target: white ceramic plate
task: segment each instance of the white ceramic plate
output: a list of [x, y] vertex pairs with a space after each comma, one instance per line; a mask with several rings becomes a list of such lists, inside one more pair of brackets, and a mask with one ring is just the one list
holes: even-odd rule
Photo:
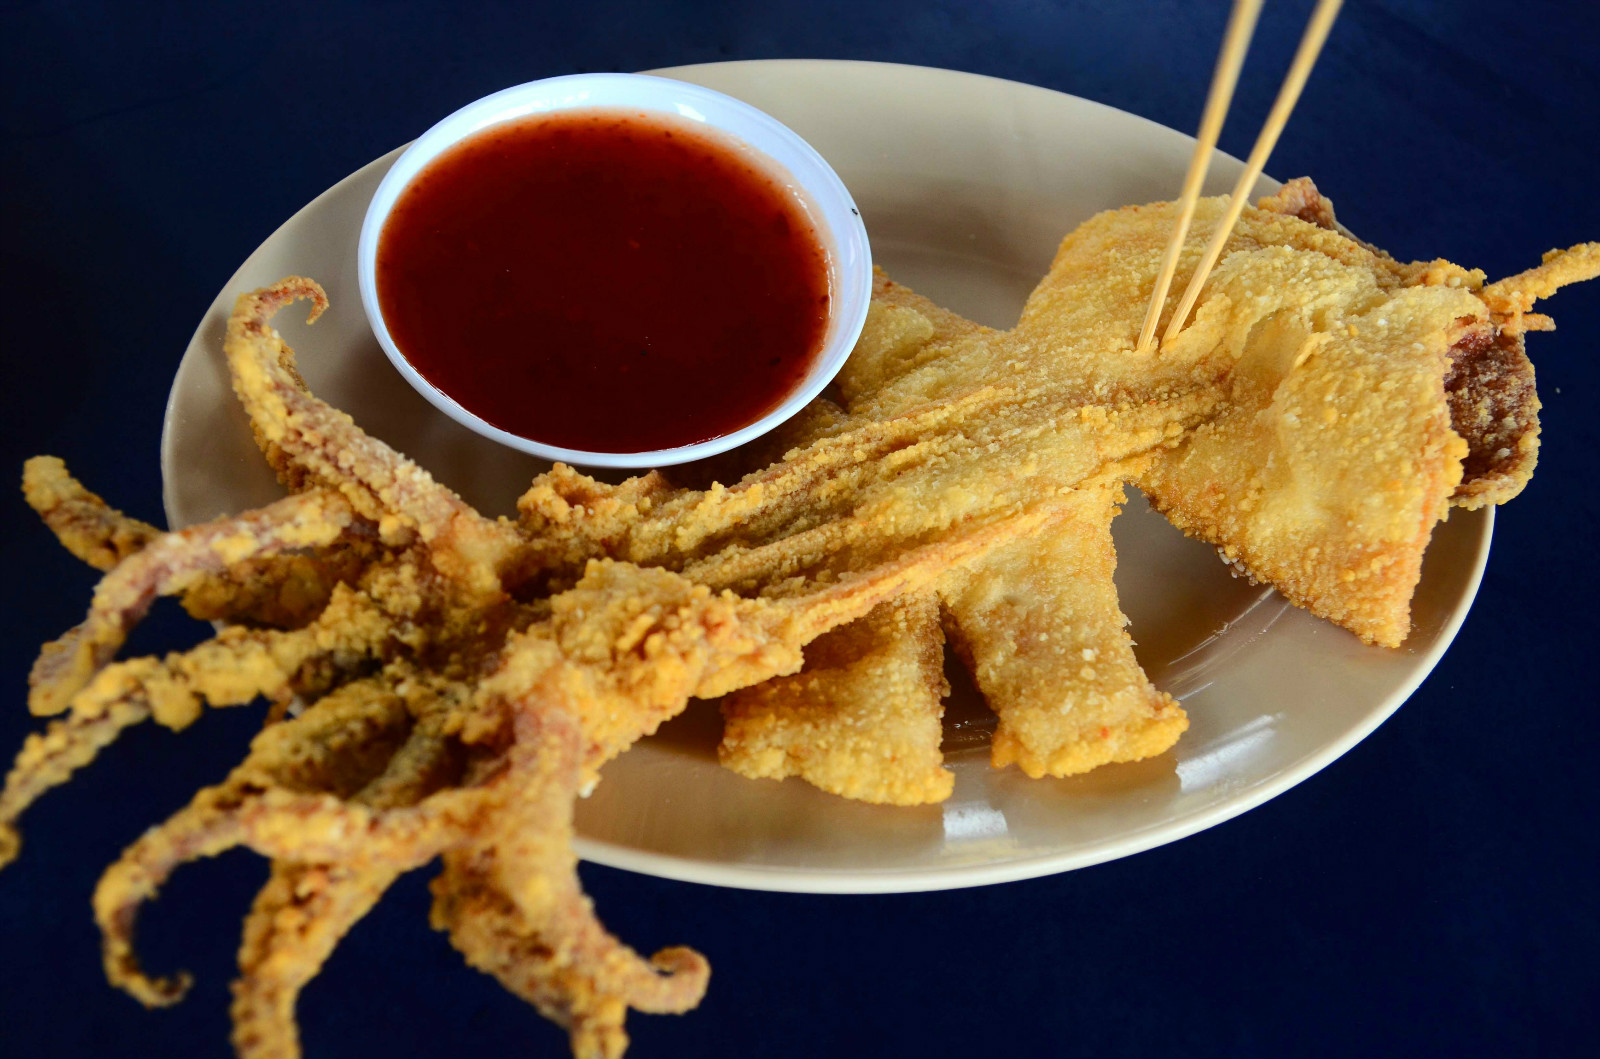
[[[944, 805], [902, 810], [847, 802], [794, 780], [752, 782], [720, 769], [714, 758], [720, 727], [715, 703], [701, 703], [607, 767], [600, 788], [578, 808], [579, 852], [592, 861], [662, 876], [731, 886], [814, 892], [886, 892], [956, 887], [1039, 876], [1120, 857], [1186, 836], [1262, 803], [1337, 758], [1382, 722], [1425, 677], [1454, 636], [1477, 589], [1491, 536], [1491, 513], [1457, 513], [1434, 534], [1413, 608], [1415, 629], [1401, 650], [1376, 649], [1231, 576], [1210, 548], [1185, 539], [1136, 500], [1114, 525], [1121, 565], [1116, 577], [1144, 666], [1158, 684], [1183, 700], [1193, 724], [1172, 753], [1066, 780], [1035, 780], [987, 765], [988, 716], [973, 692], [958, 687], [947, 716], [946, 752], [958, 777], [953, 796]], [[1098, 104], [1034, 87], [947, 71], [863, 63], [782, 61], [717, 64], [661, 71], [749, 101], [799, 132], [833, 164], [863, 209], [877, 261], [898, 280], [981, 323], [1010, 327], [1065, 232], [1100, 209], [1172, 197], [1181, 182], [1192, 144], [1190, 137]], [[367, 201], [399, 150], [346, 178], [287, 221], [235, 273], [196, 332], [174, 382], [165, 424], [162, 455], [168, 520], [178, 527], [269, 501], [279, 495], [229, 389], [219, 344], [236, 294], [297, 272], [326, 286], [333, 308], [313, 329], [287, 311], [278, 320], [311, 387], [490, 513], [507, 512], [541, 463], [477, 436], [427, 405], [393, 370], [367, 327], [357, 290], [355, 244]], [[1207, 193], [1225, 192], [1240, 170], [1236, 159], [1217, 156]]]

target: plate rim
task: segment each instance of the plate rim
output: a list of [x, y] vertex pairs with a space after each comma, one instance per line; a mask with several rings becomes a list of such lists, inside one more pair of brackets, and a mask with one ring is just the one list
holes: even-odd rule
[[[1472, 566], [1456, 606], [1430, 646], [1400, 684], [1339, 737], [1324, 744], [1233, 797], [1098, 843], [1092, 847], [946, 868], [791, 868], [708, 861], [678, 854], [654, 852], [575, 834], [574, 845], [579, 858], [604, 866], [676, 881], [759, 891], [825, 894], [874, 894], [924, 892], [992, 885], [1057, 874], [1127, 857], [1192, 836], [1249, 811], [1300, 784], [1354, 748], [1386, 721], [1429, 677], [1465, 622], [1481, 585], [1493, 538], [1495, 511], [1492, 506], [1475, 513], [1482, 528], [1473, 546]], [[1193, 136], [1131, 112], [1058, 90], [995, 76], [945, 68], [865, 60], [800, 58], [743, 60], [682, 65], [638, 72], [672, 78], [698, 70], [737, 67], [782, 67], [871, 68], [893, 74], [980, 80], [1072, 100], [1075, 104], [1193, 140]], [[202, 314], [185, 352], [202, 339], [214, 306], [287, 227], [375, 167], [392, 165], [409, 144], [401, 144], [336, 181], [275, 227], [237, 267]], [[163, 408], [160, 448], [163, 510], [171, 526], [177, 502], [174, 473], [177, 409], [183, 364], [181, 360]]]

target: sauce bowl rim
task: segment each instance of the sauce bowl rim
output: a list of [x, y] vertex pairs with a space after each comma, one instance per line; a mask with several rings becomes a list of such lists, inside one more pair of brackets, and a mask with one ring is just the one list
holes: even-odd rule
[[[644, 74], [602, 73], [557, 76], [510, 87], [468, 103], [433, 125], [405, 149], [380, 182], [364, 215], [357, 248], [357, 273], [362, 304], [370, 326], [386, 356], [407, 382], [435, 407], [469, 429], [506, 446], [550, 460], [590, 467], [642, 469], [675, 465], [716, 455], [755, 439], [782, 424], [811, 402], [843, 367], [864, 326], [872, 291], [872, 257], [865, 225], [847, 187], [824, 158], [807, 141], [767, 113], [728, 95], [690, 83]], [[798, 198], [827, 254], [830, 273], [829, 315], [823, 343], [805, 377], [772, 410], [740, 429], [694, 444], [640, 452], [602, 452], [566, 448], [507, 431], [479, 417], [423, 376], [398, 347], [387, 327], [378, 298], [375, 263], [382, 230], [401, 192], [437, 157], [455, 145], [495, 124], [561, 111], [600, 108], [654, 111], [694, 123], [755, 157]]]

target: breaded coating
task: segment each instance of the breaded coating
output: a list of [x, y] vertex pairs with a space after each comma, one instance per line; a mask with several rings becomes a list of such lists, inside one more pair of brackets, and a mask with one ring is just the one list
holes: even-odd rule
[[943, 674], [943, 638], [937, 600], [928, 593], [880, 605], [866, 617], [818, 638], [805, 649], [806, 665], [800, 674], [770, 680], [726, 697], [721, 705], [726, 724], [718, 755], [721, 764], [747, 777], [781, 779], [793, 774], [826, 791], [866, 802], [906, 805], [943, 801], [953, 790], [954, 775], [943, 767], [941, 751], [943, 700], [949, 689]]
[[[1301, 178], [1260, 204], [1235, 231], [1228, 260], [1211, 280], [1196, 323], [1154, 362], [1128, 355], [1142, 291], [1129, 298], [1115, 276], [1135, 278], [1163, 244], [1162, 205], [1103, 214], [1068, 237], [1015, 332], [1006, 335], [972, 324], [877, 274], [873, 305], [857, 348], [838, 379], [852, 412], [885, 414], [946, 389], [1010, 348], [1045, 360], [1048, 373], [1076, 372], [1099, 395], [1170, 394], [1187, 380], [1207, 379], [1230, 398], [1221, 414], [1194, 427], [1175, 451], [1155, 453], [1141, 482], [1182, 529], [1224, 543], [1224, 557], [1375, 643], [1397, 644], [1409, 628], [1408, 606], [1426, 543], [1447, 502], [1468, 506], [1510, 499], [1530, 475], [1537, 448], [1537, 398], [1519, 334], [1492, 328], [1478, 296], [1483, 276], [1441, 261], [1406, 265], [1353, 238], [1311, 182]], [[1150, 687], [1134, 662], [1110, 582], [1111, 556], [1093, 591], [1112, 614], [1078, 650], [1120, 656], [1124, 687], [1113, 695], [1063, 679], [1031, 681], [1046, 699], [1026, 740], [1004, 719], [995, 745], [996, 765], [1019, 759], [1029, 772], [1061, 774], [1165, 750], [1186, 724], [1180, 710]], [[1018, 570], [984, 568], [990, 597], [1033, 596], [1042, 564], [1028, 566], [1027, 552], [1088, 551], [1105, 535], [1110, 513], [1080, 541], [1059, 530], [1011, 546]], [[989, 624], [974, 634], [962, 625], [977, 618], [947, 591], [952, 639], [970, 656], [976, 643], [1016, 645], [1025, 633], [1017, 611], [984, 611]], [[1104, 724], [1098, 753], [1063, 721], [1090, 702], [1141, 703], [1146, 716]], [[1039, 599], [1027, 614], [1027, 635], [1069, 641], [1078, 625]], [[1590, 266], [1552, 262], [1516, 288], [1546, 295]], [[979, 665], [979, 686], [1003, 718], [1008, 689], [992, 659], [987, 683]], [[1342, 349], [1362, 322], [1370, 324], [1365, 348]], [[1302, 403], [1321, 398], [1316, 420], [1301, 424]], [[1219, 202], [1204, 204], [1200, 221], [1213, 223]], [[1032, 364], [1015, 360], [1006, 367], [1024, 373]]]
[[381, 898], [400, 873], [389, 866], [305, 865], [275, 861], [268, 883], [258, 895], [247, 918], [239, 957], [240, 977], [233, 983], [232, 1042], [238, 1059], [274, 1059], [301, 1054], [295, 1007], [300, 991], [317, 973], [342, 938]]
[[39, 455], [24, 463], [23, 488], [25, 500], [71, 554], [98, 570], [108, 571], [123, 559], [140, 550], [161, 534], [159, 529], [115, 510], [76, 480], [67, 470], [64, 462], [56, 457]]
[[97, 586], [87, 618], [59, 639], [44, 646], [30, 674], [29, 707], [35, 714], [49, 716], [66, 710], [74, 696], [116, 655], [131, 628], [141, 620], [157, 596], [180, 594], [207, 575], [226, 570], [230, 565], [295, 548], [311, 548], [330, 544], [342, 535], [353, 519], [349, 505], [335, 494], [319, 491], [294, 495], [245, 516], [220, 519], [154, 539], [109, 570]]
[[[1134, 657], [1112, 579], [1116, 561], [1109, 530], [1121, 493], [1114, 479], [1075, 491], [1062, 520], [948, 576], [940, 589], [951, 639], [999, 721], [990, 756], [996, 768], [1015, 763], [1030, 776], [1075, 774], [1111, 762], [1136, 760], [1166, 751], [1188, 725], [1183, 711], [1167, 696], [1152, 687]], [[967, 321], [877, 273], [873, 309], [857, 349], [840, 376], [844, 391], [865, 402], [900, 375], [932, 360], [963, 340], [990, 339], [998, 333]], [[849, 695], [849, 690], [828, 685], [835, 695]]]
[[[218, 571], [202, 572], [182, 593], [183, 608], [196, 619], [251, 623], [285, 628], [296, 627], [314, 618], [325, 606], [334, 585], [356, 579], [370, 552], [356, 540], [310, 554], [263, 555]], [[23, 480], [24, 498], [68, 551], [92, 567], [105, 572], [161, 536], [162, 530], [115, 510], [76, 480], [58, 457], [42, 456], [25, 461]]]
[[1482, 271], [1465, 271], [1445, 261], [1403, 266], [1370, 244], [1360, 242], [1336, 220], [1333, 205], [1308, 178], [1297, 178], [1258, 204], [1262, 209], [1291, 215], [1354, 240], [1418, 284], [1460, 286], [1476, 292], [1489, 309], [1488, 319], [1474, 323], [1464, 319], [1462, 333], [1448, 352], [1450, 363], [1444, 381], [1452, 428], [1468, 445], [1460, 483], [1451, 499], [1452, 506], [1474, 509], [1511, 500], [1531, 479], [1537, 460], [1540, 426], [1535, 374], [1524, 348], [1525, 331], [1554, 329], [1549, 317], [1528, 312], [1537, 299], [1551, 296], [1563, 285], [1600, 276], [1600, 244], [1582, 244], [1565, 251], [1549, 251], [1539, 267], [1484, 287]]
[[1481, 295], [1493, 314], [1512, 330], [1548, 330], [1543, 324], [1533, 327], [1518, 326], [1519, 319], [1529, 312], [1538, 300], [1549, 298], [1564, 286], [1600, 277], [1600, 243], [1576, 244], [1565, 250], [1554, 249], [1544, 253], [1541, 265], [1485, 286]]
[[[880, 605], [867, 616], [828, 632], [805, 648], [806, 666], [799, 675], [780, 677], [730, 695], [721, 702], [726, 725], [717, 756], [723, 765], [748, 777], [780, 779], [794, 774], [822, 789], [847, 797], [876, 803], [919, 804], [944, 800], [953, 788], [953, 775], [943, 767], [941, 755], [943, 699], [949, 690], [943, 675], [943, 638], [936, 597], [927, 593]], [[741, 452], [744, 470], [763, 468], [790, 451], [836, 432], [848, 422], [845, 410], [820, 398], [759, 444]], [[866, 328], [850, 362], [854, 363], [885, 332], [886, 320], [875, 297]]]
[[952, 639], [999, 722], [992, 741], [991, 760], [996, 768], [1015, 763], [1028, 776], [1069, 776], [1109, 763], [1139, 760], [1167, 751], [1189, 725], [1185, 713], [1170, 696], [1154, 688], [1137, 662], [1112, 578], [1117, 561], [1109, 527], [1123, 497], [1115, 481], [1076, 490], [1068, 517], [1045, 532], [997, 549], [982, 561], [951, 573], [941, 591], [950, 615]]
[[1460, 483], [1467, 445], [1453, 430], [1444, 388], [1451, 350], [1467, 325], [1483, 318], [1483, 305], [1468, 290], [1446, 287], [1408, 287], [1384, 293], [1367, 273], [1345, 269], [1313, 252], [1271, 248], [1233, 254], [1207, 284], [1213, 294], [1208, 325], [1218, 330], [1233, 361], [1228, 409], [1188, 434], [1175, 452], [1155, 461], [1139, 483], [1156, 508], [1187, 533], [1218, 544], [1225, 558], [1279, 589], [1291, 601], [1350, 629], [1369, 642], [1396, 647], [1409, 632], [1409, 604], [1431, 532]]
[[[1153, 688], [1135, 659], [1112, 579], [1116, 561], [1109, 530], [1121, 495], [1115, 478], [1074, 490], [1062, 520], [947, 576], [940, 589], [951, 639], [999, 722], [990, 753], [995, 768], [1015, 763], [1029, 776], [1070, 775], [1112, 762], [1136, 760], [1166, 751], [1188, 725], [1183, 711], [1169, 697]], [[865, 404], [900, 375], [945, 354], [962, 341], [991, 341], [999, 334], [947, 311], [879, 273], [874, 292], [874, 311], [863, 334], [871, 350], [894, 350], [894, 357], [873, 356], [858, 366], [855, 353], [842, 374], [846, 391]]]
[[847, 402], [853, 406], [878, 393], [895, 380], [923, 364], [951, 355], [951, 346], [967, 340], [984, 341], [999, 333], [968, 320], [891, 280], [881, 268], [874, 267], [873, 299], [860, 338], [836, 380]]
[[[239, 957], [240, 976], [232, 985], [233, 1044], [239, 1059], [268, 1059], [300, 1053], [295, 1007], [301, 988], [314, 977], [339, 941], [382, 896], [401, 872], [389, 865], [315, 864], [275, 861], [268, 883], [260, 891], [245, 922]], [[401, 667], [379, 694], [391, 693], [415, 724], [381, 772], [353, 794], [350, 800], [379, 810], [412, 805], [461, 776], [464, 761], [458, 747], [442, 734], [439, 722], [458, 696], [458, 690]]]
[[[1131, 352], [1151, 260], [1160, 252], [1170, 206], [1132, 207], [1097, 216], [1064, 239], [1051, 270], [1029, 301], [1012, 339], [1074, 359], [1098, 392], [1165, 389], [1176, 370], [1206, 380], [1224, 400], [1170, 452], [1158, 453], [1138, 483], [1156, 507], [1185, 532], [1217, 545], [1226, 560], [1311, 611], [1345, 626], [1368, 642], [1396, 647], [1409, 632], [1409, 603], [1433, 527], [1454, 498], [1465, 506], [1508, 499], [1525, 483], [1537, 445], [1537, 400], [1521, 350], [1499, 359], [1456, 355], [1485, 332], [1501, 343], [1501, 315], [1596, 269], [1597, 253], [1578, 247], [1524, 278], [1480, 289], [1483, 275], [1442, 261], [1402, 264], [1328, 227], [1333, 211], [1304, 180], [1260, 209], [1246, 209], [1186, 328], [1145, 364]], [[1471, 432], [1491, 458], [1475, 465], [1455, 422], [1469, 406], [1493, 407], [1485, 392], [1504, 398], [1498, 428]], [[1204, 243], [1221, 200], [1201, 200], [1194, 240]], [[1199, 247], [1185, 248], [1175, 284], [1183, 286]], [[1461, 494], [1465, 462], [1483, 483]], [[1455, 399], [1446, 393], [1446, 380], [1459, 362]], [[1080, 351], [1096, 347], [1111, 352], [1089, 361]]]
[[[1186, 329], [1152, 356], [1132, 348], [1174, 212], [1167, 204], [1104, 213], [1068, 236], [1014, 331], [983, 330], [882, 279], [858, 357], [839, 380], [848, 408], [819, 404], [737, 481], [690, 490], [657, 473], [608, 486], [559, 465], [530, 486], [514, 520], [488, 518], [308, 391], [270, 317], [298, 297], [326, 306], [316, 283], [297, 276], [240, 297], [223, 341], [233, 384], [267, 460], [293, 495], [259, 510], [162, 535], [112, 511], [48, 460], [30, 467], [29, 498], [78, 554], [107, 570], [84, 623], [44, 649], [32, 675], [35, 711], [63, 715], [26, 742], [0, 796], [0, 865], [17, 852], [16, 816], [132, 724], [148, 718], [181, 729], [210, 706], [299, 698], [302, 714], [275, 709], [238, 769], [135, 842], [101, 879], [93, 901], [109, 980], [149, 1005], [174, 1002], [186, 981], [146, 975], [134, 952], [136, 914], [180, 864], [243, 844], [275, 862], [247, 924], [235, 994], [236, 1046], [250, 1059], [297, 1056], [294, 999], [340, 938], [399, 874], [442, 859], [432, 918], [468, 960], [569, 1030], [577, 1056], [620, 1056], [627, 1011], [682, 1012], [700, 1001], [710, 970], [698, 953], [675, 947], [645, 959], [604, 930], [579, 885], [572, 842], [572, 803], [611, 759], [698, 698], [733, 694], [730, 754], [754, 768], [791, 769], [841, 793], [915, 803], [949, 791], [938, 755], [938, 605], [1001, 720], [993, 760], [1056, 776], [1164, 750], [1186, 720], [1139, 672], [1116, 600], [1109, 526], [1124, 482], [1137, 480], [1174, 521], [1299, 602], [1376, 642], [1397, 643], [1430, 528], [1452, 502], [1493, 502], [1513, 494], [1532, 467], [1538, 412], [1520, 332], [1549, 325], [1527, 312], [1534, 298], [1596, 271], [1600, 249], [1583, 246], [1496, 286], [1445, 261], [1403, 265], [1343, 234], [1308, 181], [1243, 216]], [[114, 657], [156, 596], [207, 590], [227, 626], [210, 641], [165, 659]], [[1222, 206], [1203, 201], [1177, 280], [1181, 287]], [[256, 600], [286, 600], [283, 631], [247, 625]], [[294, 584], [302, 559], [326, 594]]]

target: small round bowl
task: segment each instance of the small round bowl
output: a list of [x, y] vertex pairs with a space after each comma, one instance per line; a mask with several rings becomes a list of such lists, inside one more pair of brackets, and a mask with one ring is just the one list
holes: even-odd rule
[[[865, 226], [847, 189], [828, 163], [796, 133], [762, 111], [710, 89], [659, 77], [624, 74], [585, 74], [551, 78], [508, 88], [467, 105], [430, 128], [401, 155], [379, 185], [364, 216], [358, 246], [358, 275], [363, 307], [379, 343], [398, 371], [432, 404], [473, 431], [514, 448], [552, 460], [597, 467], [644, 468], [683, 463], [724, 452], [776, 428], [814, 398], [837, 374], [861, 333], [872, 293], [871, 253]], [[492, 125], [558, 110], [616, 108], [667, 114], [694, 122], [751, 151], [763, 160], [767, 171], [794, 192], [813, 224], [830, 262], [830, 314], [822, 346], [805, 378], [775, 409], [745, 427], [704, 442], [660, 450], [623, 453], [568, 449], [505, 431], [477, 416], [435, 386], [413, 366], [391, 336], [379, 305], [375, 262], [382, 230], [399, 195], [421, 170], [448, 148]]]

